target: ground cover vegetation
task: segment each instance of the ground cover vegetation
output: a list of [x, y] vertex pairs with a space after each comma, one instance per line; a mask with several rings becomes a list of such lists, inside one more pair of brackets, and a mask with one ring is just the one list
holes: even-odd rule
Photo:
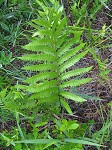
[[0, 150], [59, 150], [111, 150], [112, 148], [112, 94], [111, 79], [112, 59], [112, 50], [111, 37], [112, 33], [111, 29], [112, 17], [111, 12], [112, 4], [110, 0], [59, 0], [9, 0], [11, 1], [1, 0], [0, 3], [0, 81]]

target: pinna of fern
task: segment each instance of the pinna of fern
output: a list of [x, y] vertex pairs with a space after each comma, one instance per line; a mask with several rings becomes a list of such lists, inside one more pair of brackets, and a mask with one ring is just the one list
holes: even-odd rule
[[18, 85], [17, 87], [21, 89], [23, 89], [31, 93], [33, 95], [30, 97], [37, 99], [39, 103], [47, 101], [48, 102], [61, 101], [63, 106], [64, 105], [67, 109], [68, 106], [65, 100], [66, 99], [74, 100], [76, 102], [83, 102], [86, 100], [85, 99], [72, 93], [69, 91], [71, 87], [76, 87], [91, 81], [91, 78], [88, 78], [74, 79], [74, 77], [78, 76], [87, 72], [91, 70], [92, 67], [82, 68], [80, 68], [73, 70], [70, 68], [75, 64], [81, 59], [88, 53], [88, 50], [81, 50], [85, 47], [85, 43], [80, 42], [80, 44], [76, 46], [74, 46], [76, 41], [76, 37], [71, 37], [69, 32], [66, 26], [67, 26], [67, 21], [66, 17], [63, 16], [63, 12], [62, 8], [58, 7], [57, 11], [53, 6], [49, 7], [47, 7], [42, 3], [37, 0], [38, 4], [44, 9], [40, 11], [39, 10], [39, 14], [38, 19], [32, 21], [31, 25], [35, 28], [35, 32], [32, 37], [33, 37], [31, 42], [23, 47], [24, 48], [30, 53], [18, 58], [24, 61], [30, 62], [31, 65], [26, 66], [21, 69], [23, 69], [27, 71], [35, 72], [35, 75], [25, 78], [27, 79], [23, 82], [27, 84], [25, 85]]

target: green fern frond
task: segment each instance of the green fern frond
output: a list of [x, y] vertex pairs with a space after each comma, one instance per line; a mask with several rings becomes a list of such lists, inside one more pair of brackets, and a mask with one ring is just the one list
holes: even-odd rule
[[85, 44], [83, 43], [79, 45], [73, 49], [69, 50], [69, 52], [66, 52], [59, 60], [60, 65], [72, 57], [80, 50], [84, 47]]
[[[36, 94], [31, 96], [31, 99], [35, 97], [37, 98], [35, 99], [39, 99], [37, 100], [45, 98], [49, 98], [54, 95], [54, 94], [58, 94], [57, 95], [59, 101], [58, 91], [58, 87], [52, 87], [50, 88], [37, 93]], [[44, 94], [43, 95], [43, 93], [44, 93]], [[54, 97], [52, 97], [52, 98], [53, 98]]]
[[67, 102], [63, 99], [61, 97], [61, 102], [62, 106], [66, 109], [69, 114], [73, 114], [71, 109]]
[[65, 43], [67, 44], [65, 44], [61, 47], [60, 48], [58, 52], [57, 50], [57, 54], [60, 58], [65, 52], [68, 52], [70, 48], [74, 45], [75, 41], [74, 38], [71, 38], [70, 40]]
[[[33, 100], [35, 100], [33, 99], [38, 100], [38, 104], [45, 103], [46, 102], [47, 103], [51, 102], [49, 103], [53, 102], [57, 102], [56, 101], [58, 102], [58, 94], [57, 92], [56, 94], [57, 88], [55, 88], [53, 89], [51, 94], [50, 96], [49, 93], [46, 93], [46, 95], [42, 95], [42, 96], [39, 97], [39, 95], [37, 93], [32, 95], [29, 99]], [[53, 90], [55, 91], [53, 94]], [[41, 93], [39, 94], [41, 95]], [[44, 90], [44, 92], [45, 92], [45, 91]]]
[[80, 75], [90, 71], [92, 69], [92, 65], [91, 67], [83, 68], [76, 69], [68, 72], [66, 72], [60, 75], [59, 79], [62, 80], [68, 79], [72, 77]]
[[52, 54], [53, 55], [55, 51], [54, 48], [47, 45], [39, 45], [37, 44], [36, 46], [35, 42], [33, 42], [23, 47], [24, 48], [27, 50], [28, 50], [36, 52], [43, 52], [47, 54]]
[[56, 44], [57, 48], [61, 48], [60, 47], [67, 39], [67, 33], [66, 33], [61, 36], [57, 38]]
[[65, 28], [66, 24], [66, 18], [63, 18], [58, 27], [54, 34], [54, 37], [57, 38], [63, 30]]
[[28, 87], [27, 87], [26, 91], [28, 91], [33, 93], [37, 93], [50, 88], [52, 87], [52, 88], [57, 86], [57, 81], [55, 80], [50, 80], [52, 81], [47, 81], [39, 83], [40, 84], [35, 84]]
[[61, 19], [62, 13], [63, 12], [59, 12], [55, 18], [54, 19], [52, 27], [53, 31], [55, 31], [56, 27], [57, 29], [60, 21], [63, 22], [59, 19]]
[[57, 67], [56, 64], [40, 64], [38, 65], [33, 65], [24, 67], [21, 69], [32, 71], [51, 71], [49, 70], [54, 71], [55, 71]]
[[66, 98], [67, 99], [74, 100], [72, 101], [78, 102], [82, 102], [87, 101], [85, 99], [81, 97], [76, 95], [69, 92], [62, 91], [61, 93], [60, 91], [60, 94], [61, 96]]
[[49, 36], [48, 37], [51, 36], [52, 36], [52, 32], [49, 30], [41, 29], [43, 30], [38, 31], [33, 34], [33, 37], [38, 36], [47, 36], [45, 37]]
[[26, 85], [21, 85], [19, 84], [15, 86], [15, 88], [23, 90], [25, 90], [29, 87]]
[[43, 3], [38, 0], [35, 1], [40, 5], [38, 6], [41, 6], [45, 13], [46, 12], [47, 14], [48, 9]]
[[[57, 94], [57, 97], [60, 98], [58, 97], [58, 87], [53, 87], [38, 93], [38, 95], [37, 98], [48, 98], [55, 95], [54, 94]], [[45, 95], [42, 94], [44, 91]], [[52, 98], [53, 98], [53, 97]], [[58, 100], [59, 100], [59, 99]]]
[[40, 20], [32, 20], [32, 22], [33, 22], [37, 25], [41, 25], [39, 26], [43, 25], [43, 27], [48, 28], [50, 28], [50, 22], [49, 24], [48, 20], [43, 19], [45, 20], [41, 19], [38, 19]]
[[[40, 61], [41, 63], [41, 61], [52, 62], [56, 61], [56, 57], [54, 55], [46, 54], [28, 54], [30, 55], [21, 56], [23, 57], [18, 57], [19, 59], [27, 61], [35, 62], [39, 61], [38, 62]], [[49, 59], [48, 60], [48, 58], [49, 58]]]
[[68, 69], [75, 64], [87, 54], [89, 50], [84, 51], [84, 47], [85, 43], [84, 43], [79, 39], [81, 44], [78, 45], [78, 44], [75, 37], [71, 35], [67, 26], [67, 18], [63, 16], [62, 9], [56, 6], [55, 8], [51, 5], [48, 7], [44, 6], [44, 4], [39, 1], [38, 0], [38, 4], [43, 8], [43, 11], [37, 11], [39, 12], [38, 19], [31, 21], [33, 22], [32, 24], [36, 31], [33, 35], [30, 43], [23, 47], [24, 48], [29, 51], [30, 51], [30, 54], [25, 55], [21, 57], [18, 57], [22, 60], [27, 61], [32, 64], [33, 61], [33, 65], [29, 65], [22, 68], [23, 69], [27, 71], [33, 72], [33, 76], [27, 78], [24, 82], [30, 86], [24, 85], [20, 86], [19, 84], [17, 87], [26, 91], [30, 94], [30, 98], [28, 99], [34, 99], [38, 100], [38, 104], [45, 102], [53, 102], [58, 101], [58, 102], [62, 99], [63, 99], [62, 103], [66, 110], [70, 113], [71, 113], [70, 109], [66, 102], [65, 103], [65, 99], [69, 99], [78, 102], [82, 102], [86, 101], [86, 100], [79, 96], [73, 94], [69, 92], [69, 88], [67, 87], [74, 87], [79, 86], [88, 82], [91, 81], [91, 78], [76, 80], [72, 77], [76, 76], [81, 75], [87, 72], [92, 69], [92, 67], [82, 68], [69, 71]]
[[79, 86], [83, 84], [85, 84], [91, 81], [93, 79], [91, 78], [87, 78], [87, 79], [73, 80], [67, 81], [66, 83], [66, 81], [60, 85], [60, 88], [71, 87], [75, 87]]
[[62, 72], [74, 65], [76, 63], [85, 56], [88, 52], [88, 50], [84, 52], [83, 52], [79, 54], [78, 54], [69, 60], [67, 61], [59, 67], [60, 72]]
[[41, 73], [40, 73], [31, 77], [27, 78], [24, 82], [32, 84], [38, 82], [43, 81], [47, 79], [48, 80], [56, 78], [58, 76], [57, 72], [43, 72]]

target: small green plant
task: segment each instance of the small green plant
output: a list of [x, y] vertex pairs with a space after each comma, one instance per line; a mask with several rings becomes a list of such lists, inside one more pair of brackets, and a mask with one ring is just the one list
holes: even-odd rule
[[32, 37], [32, 41], [27, 45], [22, 47], [31, 53], [18, 58], [25, 61], [27, 61], [32, 65], [28, 65], [22, 68], [23, 69], [30, 72], [37, 72], [37, 74], [33, 75], [32, 76], [27, 78], [24, 82], [27, 85], [17, 85], [18, 90], [19, 88], [31, 93], [30, 98], [38, 101], [37, 104], [41, 104], [43, 103], [50, 104], [54, 103], [54, 106], [58, 106], [58, 103], [61, 103], [62, 107], [63, 105], [69, 113], [72, 113], [71, 109], [70, 109], [68, 104], [66, 103], [66, 99], [72, 100], [76, 102], [82, 102], [86, 101], [85, 99], [79, 96], [74, 94], [70, 91], [70, 87], [77, 87], [81, 85], [91, 81], [91, 78], [82, 78], [78, 80], [74, 78], [77, 76], [83, 74], [89, 71], [93, 67], [81, 68], [73, 70], [72, 67], [75, 64], [87, 54], [89, 50], [84, 50], [85, 43], [84, 43], [80, 40], [78, 44], [77, 41], [75, 37], [71, 34], [66, 26], [67, 22], [66, 21], [66, 17], [63, 17], [62, 13], [63, 11], [63, 7], [59, 7], [59, 5], [54, 6], [56, 7], [47, 7], [42, 3], [39, 1], [37, 1], [41, 7], [42, 7], [43, 11], [39, 11], [39, 15], [37, 20], [33, 20], [33, 23], [30, 24], [34, 27], [35, 25], [35, 32]]
[[[109, 110], [108, 111], [108, 116], [105, 121], [104, 119], [103, 122], [101, 129], [97, 131], [91, 135], [92, 137], [92, 139], [94, 139], [100, 142], [100, 144], [101, 144], [105, 145], [103, 144], [108, 143], [108, 145], [106, 145], [107, 147], [111, 149], [112, 147], [111, 143], [112, 139], [111, 140], [112, 134], [112, 102], [108, 103]], [[98, 150], [100, 150], [99, 147]]]
[[74, 23], [77, 25], [82, 26], [80, 25], [84, 26], [88, 26], [90, 23], [91, 25], [91, 23], [90, 19], [94, 20], [95, 18], [96, 13], [104, 6], [106, 6], [107, 9], [108, 6], [106, 4], [108, 0], [103, 0], [105, 1], [100, 0], [96, 0], [92, 1], [88, 0], [75, 0], [73, 3], [73, 5], [71, 5], [72, 14], [74, 19]]
[[2, 68], [2, 65], [6, 65], [5, 66], [10, 64], [14, 59], [13, 57], [12, 59], [12, 52], [8, 52], [10, 53], [6, 56], [5, 52], [3, 50], [0, 54], [0, 64]]
[[10, 146], [14, 149], [12, 150], [18, 150], [19, 148], [24, 149], [30, 150], [31, 149], [36, 149], [38, 148], [40, 150], [46, 149], [47, 150], [52, 150], [52, 149], [56, 150], [58, 149], [63, 150], [66, 148], [67, 150], [71, 149], [74, 150], [83, 150], [83, 143], [84, 145], [87, 144], [97, 146], [99, 146], [95, 140], [93, 142], [91, 139], [87, 138], [80, 139], [80, 135], [78, 131], [80, 127], [81, 134], [83, 134], [85, 130], [85, 128], [84, 128], [77, 123], [77, 121], [70, 121], [65, 119], [59, 120], [56, 119], [52, 122], [42, 122], [32, 123], [30, 120], [29, 126], [33, 127], [32, 128], [32, 131], [26, 133], [25, 129], [20, 127], [21, 118], [18, 116], [20, 116], [18, 112], [15, 112], [17, 127], [13, 127], [13, 128], [10, 132], [6, 131], [4, 131], [1, 133], [0, 134], [0, 140], [3, 142], [0, 144], [4, 145], [4, 148], [6, 148]]

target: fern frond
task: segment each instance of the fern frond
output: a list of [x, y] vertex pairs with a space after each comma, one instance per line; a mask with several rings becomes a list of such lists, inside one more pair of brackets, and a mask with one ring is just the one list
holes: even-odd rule
[[[50, 102], [58, 101], [58, 93], [56, 93], [57, 89], [55, 87], [52, 91], [51, 95], [50, 96], [48, 92], [46, 95], [43, 95], [39, 97], [39, 95], [37, 93], [32, 95], [32, 97], [31, 95], [29, 99], [31, 99], [35, 100], [33, 99], [38, 100], [38, 104], [44, 103], [47, 102], [47, 103]], [[55, 90], [54, 94], [53, 91], [53, 90]], [[45, 91], [44, 90], [44, 92], [45, 92]]]
[[28, 87], [27, 87], [26, 91], [28, 91], [32, 93], [37, 93], [50, 88], [52, 87], [52, 88], [57, 86], [57, 80], [50, 80], [52, 81], [48, 81], [42, 82], [38, 84], [31, 85]]
[[[32, 73], [34, 71], [38, 73], [36, 74], [31, 77], [27, 78], [24, 82], [30, 86], [25, 85], [21, 86], [18, 85], [18, 89], [19, 88], [29, 92], [31, 95], [29, 99], [34, 99], [38, 100], [39, 103], [44, 102], [58, 101], [62, 100], [62, 104], [69, 113], [71, 113], [71, 111], [65, 100], [66, 99], [74, 100], [74, 101], [78, 102], [82, 102], [87, 101], [81, 97], [71, 93], [69, 91], [70, 88], [66, 88], [69, 87], [74, 87], [79, 86], [88, 82], [91, 81], [91, 78], [76, 80], [72, 78], [75, 76], [80, 75], [89, 71], [93, 67], [82, 68], [69, 71], [68, 69], [75, 64], [87, 54], [89, 50], [88, 50], [81, 52], [79, 51], [84, 47], [85, 43], [82, 43], [82, 42], [79, 37], [80, 43], [79, 41], [80, 44], [78, 45], [76, 37], [72, 36], [71, 38], [70, 33], [70, 32], [67, 26], [67, 18], [63, 16], [63, 12], [58, 9], [57, 4], [54, 9], [51, 4], [49, 7], [43, 6], [45, 5], [38, 0], [37, 0], [38, 4], [42, 7], [43, 11], [37, 11], [39, 12], [38, 19], [32, 21], [31, 25], [36, 29], [36, 31], [30, 39], [31, 41], [30, 43], [23, 47], [24, 48], [29, 51], [30, 51], [30, 54], [24, 55], [26, 56], [18, 57], [22, 60], [27, 61], [32, 64], [34, 61], [33, 65], [29, 65], [22, 68], [23, 69], [31, 72]], [[34, 53], [32, 55], [32, 52], [36, 52]]]
[[62, 12], [59, 12], [55, 18], [52, 25], [52, 29], [55, 33], [55, 29], [59, 27], [58, 26], [60, 21], [61, 15], [62, 17]]
[[34, 37], [38, 35], [39, 36], [47, 36], [45, 37], [49, 36], [47, 37], [52, 36], [52, 32], [49, 30], [42, 29], [44, 30], [40, 30], [34, 33], [33, 36]]
[[75, 64], [76, 63], [88, 53], [88, 49], [87, 51], [83, 52], [79, 54], [78, 54], [69, 60], [67, 61], [59, 67], [60, 72], [63, 72], [64, 71]]
[[[48, 19], [51, 25], [53, 24], [55, 16], [54, 18], [54, 10], [52, 9], [50, 9], [47, 17], [48, 17]], [[56, 17], [56, 14], [55, 15]]]
[[53, 55], [55, 51], [56, 50], [52, 47], [47, 45], [39, 45], [37, 44], [36, 46], [35, 42], [33, 42], [23, 47], [24, 48], [27, 50], [33, 51], [36, 52], [43, 52], [47, 54], [52, 54]]
[[44, 19], [45, 20], [41, 19], [37, 19], [39, 20], [33, 20], [31, 21], [37, 25], [44, 26], [42, 27], [50, 28], [51, 24], [50, 25], [49, 21]]
[[[20, 59], [26, 61], [36, 62], [36, 61], [40, 62], [39, 61], [54, 62], [56, 61], [56, 57], [54, 55], [46, 54], [31, 54], [27, 55], [21, 57], [17, 57]], [[48, 60], [48, 58], [49, 58], [49, 59]]]
[[69, 51], [69, 49], [73, 46], [75, 42], [74, 38], [71, 38], [70, 40], [65, 43], [67, 44], [65, 44], [61, 47], [60, 48], [57, 52], [58, 57], [61, 57], [65, 52]]
[[55, 71], [57, 67], [56, 64], [38, 64], [40, 65], [36, 65], [26, 66], [22, 68], [23, 70], [36, 71], [51, 71], [49, 70], [54, 71]]
[[63, 18], [58, 27], [54, 34], [55, 39], [56, 38], [60, 35], [61, 31], [65, 28], [66, 24], [66, 18]]
[[[51, 88], [44, 90], [35, 94], [31, 96], [31, 98], [32, 100], [35, 96], [37, 100], [38, 98], [38, 100], [41, 99], [45, 98], [49, 98], [54, 95], [55, 94], [57, 94], [59, 100], [58, 91], [58, 87], [51, 87]], [[43, 95], [43, 93], [44, 93], [44, 94]], [[53, 98], [54, 97], [52, 97], [52, 98]]]
[[91, 70], [92, 69], [92, 65], [91, 67], [83, 68], [76, 69], [68, 72], [66, 72], [60, 75], [59, 79], [62, 80], [68, 79], [75, 76], [83, 74]]
[[51, 103], [56, 102], [54, 103], [58, 102], [58, 95], [59, 94], [55, 93], [53, 94], [49, 97], [43, 98], [39, 98], [38, 100], [38, 104], [45, 103]]
[[[56, 93], [58, 98], [59, 98], [58, 95], [58, 87], [52, 87], [54, 88], [50, 88], [39, 93], [38, 92], [37, 99], [40, 100], [44, 98], [48, 98], [55, 93]], [[54, 99], [53, 96], [52, 98]], [[43, 93], [44, 93], [44, 94], [43, 95]]]
[[15, 88], [23, 90], [25, 90], [29, 87], [27, 85], [23, 85], [17, 84], [19, 85], [15, 85]]
[[65, 82], [60, 85], [60, 88], [71, 87], [75, 87], [79, 86], [83, 84], [85, 84], [91, 81], [92, 79], [93, 78], [88, 78], [86, 79], [85, 77], [84, 79], [76, 80], [72, 80]]
[[57, 72], [44, 72], [40, 73], [31, 77], [27, 78], [24, 82], [32, 84], [33, 83], [35, 83], [39, 81], [40, 83], [40, 81], [44, 81], [45, 79], [49, 80], [57, 77], [57, 75], [58, 77]]
[[38, 0], [35, 1], [40, 5], [38, 6], [42, 6], [41, 7], [44, 11], [45, 12], [47, 13], [48, 12], [48, 8], [41, 2]]
[[25, 48], [28, 46], [33, 45], [31, 46], [36, 46], [43, 45], [41, 46], [46, 45], [47, 45], [53, 42], [53, 40], [49, 38], [43, 37], [45, 38], [38, 38], [34, 37], [36, 38], [33, 37], [34, 40], [32, 40], [34, 41], [22, 47]]
[[60, 94], [61, 96], [74, 101], [77, 102], [82, 102], [87, 101], [81, 97], [76, 95], [69, 92], [62, 91], [61, 93], [60, 91]]
[[56, 47], [59, 48], [60, 48], [61, 45], [66, 41], [67, 37], [67, 33], [66, 33], [62, 35], [57, 38], [56, 43]]
[[83, 43], [79, 45], [73, 49], [68, 52], [67, 52], [59, 59], [59, 63], [60, 65], [75, 55], [79, 50], [83, 48], [85, 44]]
[[61, 102], [62, 106], [66, 109], [69, 114], [73, 114], [71, 109], [67, 102], [63, 99], [61, 97]]

